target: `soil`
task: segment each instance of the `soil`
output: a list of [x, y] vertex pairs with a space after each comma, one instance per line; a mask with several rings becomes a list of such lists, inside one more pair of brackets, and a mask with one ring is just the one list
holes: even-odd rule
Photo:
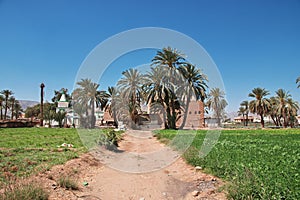
[[[169, 149], [163, 144], [157, 141], [150, 131], [127, 131], [124, 136], [116, 152], [108, 151], [102, 148], [96, 152], [84, 154], [80, 158], [71, 160], [63, 165], [55, 166], [48, 171], [40, 173], [31, 178], [44, 187], [50, 194], [49, 200], [92, 200], [96, 199], [111, 200], [132, 200], [145, 200], [152, 199], [173, 200], [182, 199], [186, 200], [203, 199], [226, 199], [226, 194], [219, 189], [225, 184], [220, 179], [202, 172], [189, 165], [175, 152]], [[69, 177], [80, 187], [76, 190], [66, 189], [59, 186], [59, 179], [62, 177]], [[132, 157], [138, 158], [138, 162], [133, 162]], [[161, 155], [158, 160], [157, 154]]]

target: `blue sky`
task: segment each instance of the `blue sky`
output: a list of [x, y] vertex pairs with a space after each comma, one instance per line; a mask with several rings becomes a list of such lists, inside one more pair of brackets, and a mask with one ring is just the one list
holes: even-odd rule
[[[274, 94], [275, 90], [283, 88], [289, 91], [296, 100], [300, 101], [300, 89], [296, 88], [295, 80], [300, 74], [300, 0], [208, 0], [162, 1], [154, 0], [150, 1], [130, 0], [125, 1], [69, 0], [26, 0], [0, 0], [0, 90], [10, 89], [14, 92], [17, 99], [39, 100], [39, 83], [44, 82], [46, 86], [45, 96], [48, 101], [52, 98], [54, 91], [64, 87], [71, 90], [78, 70], [87, 55], [100, 43], [111, 36], [130, 29], [145, 27], [162, 27], [178, 31], [187, 35], [195, 40], [205, 48], [216, 64], [222, 76], [226, 90], [226, 97], [229, 104], [227, 111], [236, 111], [241, 101], [248, 99], [248, 93], [255, 87], [264, 87]], [[107, 76], [117, 77], [124, 68], [145, 63], [153, 57], [150, 50], [142, 55], [138, 54], [134, 57], [130, 56], [122, 65], [117, 73], [111, 73]], [[107, 85], [106, 81], [100, 85]]]

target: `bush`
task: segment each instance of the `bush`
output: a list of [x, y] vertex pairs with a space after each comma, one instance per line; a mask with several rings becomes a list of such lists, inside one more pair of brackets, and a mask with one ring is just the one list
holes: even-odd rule
[[77, 183], [68, 176], [62, 176], [61, 178], [60, 176], [58, 183], [59, 181], [59, 186], [64, 188], [74, 190], [78, 190], [78, 186]]
[[116, 150], [118, 146], [118, 143], [121, 139], [121, 133], [114, 130], [110, 130], [110, 131], [100, 134], [98, 141], [98, 143], [100, 146], [104, 146], [109, 150]]

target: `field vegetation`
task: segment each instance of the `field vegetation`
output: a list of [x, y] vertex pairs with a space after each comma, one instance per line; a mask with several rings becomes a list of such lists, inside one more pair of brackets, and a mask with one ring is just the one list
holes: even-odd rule
[[[300, 199], [300, 133], [299, 129], [281, 129], [277, 130], [223, 130], [216, 144], [210, 153], [203, 158], [199, 156], [200, 150], [207, 131], [202, 130], [198, 131], [192, 144], [184, 154], [184, 158], [191, 164], [195, 166], [200, 166], [207, 172], [215, 175], [227, 181], [226, 189], [230, 199]], [[178, 144], [170, 141], [177, 135], [177, 131], [167, 130], [156, 131], [156, 136], [163, 141], [169, 141], [169, 144]], [[190, 132], [186, 131], [187, 135]]]

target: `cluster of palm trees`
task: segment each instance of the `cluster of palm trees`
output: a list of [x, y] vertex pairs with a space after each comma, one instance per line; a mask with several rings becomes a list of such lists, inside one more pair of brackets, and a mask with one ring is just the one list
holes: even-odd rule
[[[110, 111], [116, 122], [120, 119], [127, 122], [132, 128], [139, 124], [140, 115], [142, 112], [141, 105], [146, 105], [151, 109], [163, 115], [165, 128], [170, 129], [175, 129], [184, 127], [186, 121], [190, 100], [203, 101], [208, 98], [207, 104], [209, 109], [213, 110], [219, 120], [222, 116], [227, 103], [224, 98], [224, 92], [217, 88], [213, 88], [207, 96], [207, 77], [201, 70], [186, 60], [184, 55], [177, 50], [167, 46], [157, 53], [153, 59], [149, 70], [143, 73], [136, 69], [130, 68], [122, 73], [122, 77], [117, 83], [116, 87], [109, 87], [108, 92], [104, 91], [98, 91], [99, 84], [94, 83], [89, 79], [83, 79], [76, 83], [79, 87], [73, 91], [73, 102], [74, 111], [80, 115], [81, 123], [84, 127], [91, 128], [95, 127], [95, 105]], [[180, 118], [182, 118], [180, 126], [177, 122]]]
[[[241, 115], [246, 116], [246, 120], [244, 120], [244, 125], [248, 126], [248, 116], [249, 112], [254, 113], [260, 116], [261, 126], [264, 127], [265, 125], [264, 116], [270, 116], [275, 125], [278, 126], [288, 127], [289, 126], [293, 127], [297, 121], [296, 117], [297, 115], [297, 111], [299, 110], [299, 106], [298, 102], [294, 101], [288, 91], [286, 91], [283, 89], [279, 89], [275, 92], [275, 96], [268, 98], [266, 97], [270, 94], [268, 90], [259, 87], [253, 89], [251, 93], [247, 96], [255, 98], [249, 102], [244, 100], [240, 105], [238, 113]], [[296, 83], [300, 83], [300, 76], [296, 82]], [[300, 85], [297, 86], [300, 87]]]
[[91, 81], [91, 79], [83, 79], [80, 81], [76, 83], [79, 87], [74, 90], [72, 94], [72, 98], [73, 98], [72, 102], [74, 111], [76, 113], [80, 116], [80, 125], [85, 128], [94, 128], [95, 126], [96, 119], [95, 114], [95, 104], [103, 109], [104, 107], [107, 103], [109, 96], [107, 92], [105, 91], [99, 91], [98, 89], [100, 85]]
[[[123, 111], [122, 116], [129, 116], [129, 121], [131, 122], [131, 126], [135, 126], [139, 121], [139, 113], [141, 113], [141, 105], [148, 105], [153, 110], [162, 114], [164, 119], [164, 125], [166, 129], [174, 129], [181, 128], [185, 125], [187, 112], [191, 99], [198, 100], [203, 100], [207, 97], [206, 93], [207, 87], [207, 77], [198, 69], [192, 64], [188, 62], [180, 52], [170, 47], [167, 47], [158, 52], [152, 60], [150, 70], [143, 74], [136, 69], [132, 69], [127, 70], [122, 73], [123, 77], [118, 81], [116, 89], [117, 93], [114, 95], [119, 97], [117, 101], [121, 100], [123, 109], [118, 109], [119, 111]], [[182, 118], [182, 123], [178, 126], [177, 121]]]
[[[20, 104], [18, 100], [16, 100], [14, 96], [11, 95], [15, 94], [10, 90], [5, 89], [7, 90], [2, 90], [0, 93], [0, 120], [5, 120], [9, 118], [12, 119], [17, 119], [19, 116], [21, 109], [22, 109]], [[9, 117], [8, 115], [8, 111], [10, 111], [11, 115]]]

